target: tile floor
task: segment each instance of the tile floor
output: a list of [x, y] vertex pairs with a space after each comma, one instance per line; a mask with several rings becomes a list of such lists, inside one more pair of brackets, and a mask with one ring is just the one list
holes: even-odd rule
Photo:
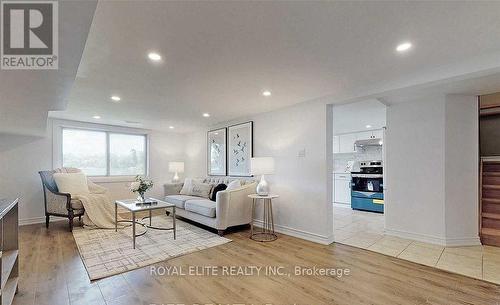
[[500, 284], [500, 247], [481, 246], [459, 247], [447, 247], [404, 239], [384, 234], [384, 218], [383, 214], [358, 211], [345, 207], [334, 206], [334, 212], [335, 242], [353, 246], [433, 267], [468, 276]]

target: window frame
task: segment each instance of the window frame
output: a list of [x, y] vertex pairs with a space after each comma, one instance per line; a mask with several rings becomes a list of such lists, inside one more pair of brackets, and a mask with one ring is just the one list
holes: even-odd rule
[[145, 172], [144, 176], [148, 176], [150, 172], [150, 133], [148, 130], [123, 127], [88, 123], [78, 122], [55, 122], [53, 127], [53, 163], [54, 167], [63, 167], [63, 130], [76, 130], [102, 132], [105, 133], [106, 139], [106, 175], [97, 175], [89, 176], [93, 182], [129, 182], [135, 180], [135, 175], [110, 175], [110, 135], [115, 134], [141, 136], [144, 136], [145, 154]]

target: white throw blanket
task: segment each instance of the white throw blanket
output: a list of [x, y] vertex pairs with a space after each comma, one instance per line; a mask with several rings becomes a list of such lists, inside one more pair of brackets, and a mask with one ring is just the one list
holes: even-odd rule
[[[83, 222], [85, 227], [92, 228], [100, 228], [115, 229], [115, 209], [114, 204], [106, 194], [107, 189], [94, 183], [87, 179], [88, 189], [89, 187], [89, 193], [85, 194], [71, 194], [71, 199], [80, 200], [84, 206], [85, 212], [83, 216]], [[75, 168], [60, 168], [55, 170], [56, 172], [63, 173], [71, 173], [80, 172], [80, 170]], [[122, 228], [127, 224], [119, 223], [117, 227]], [[123, 221], [124, 219], [118, 216], [118, 221]]]

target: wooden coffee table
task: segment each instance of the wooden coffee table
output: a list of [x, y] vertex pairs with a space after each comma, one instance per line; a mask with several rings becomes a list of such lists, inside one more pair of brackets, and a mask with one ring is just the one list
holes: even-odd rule
[[[153, 198], [148, 198], [145, 203], [141, 203], [134, 199], [130, 199], [120, 200], [115, 201], [115, 233], [117, 230], [117, 226], [119, 222], [125, 222], [132, 223], [132, 231], [133, 247], [135, 250], [136, 242], [136, 237], [142, 236], [146, 233], [148, 228], [159, 230], [173, 230], [173, 235], [174, 241], [176, 238], [176, 205], [160, 200]], [[162, 227], [158, 227], [152, 226], [152, 211], [159, 209], [169, 209], [170, 207], [172, 211], [173, 226], [168, 228]], [[132, 220], [126, 220], [118, 221], [118, 205], [126, 209], [132, 213]], [[136, 213], [144, 211], [149, 211], [149, 216], [144, 217], [139, 221], [136, 220]], [[143, 226], [146, 230], [140, 234], [136, 234], [136, 224]], [[144, 221], [149, 218], [149, 225]]]

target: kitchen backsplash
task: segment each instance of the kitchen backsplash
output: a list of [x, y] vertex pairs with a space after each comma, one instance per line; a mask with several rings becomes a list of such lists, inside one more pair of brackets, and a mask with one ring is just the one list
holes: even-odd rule
[[334, 172], [343, 172], [347, 166], [347, 162], [352, 160], [357, 161], [365, 161], [378, 160], [382, 160], [382, 147], [368, 147], [361, 152], [351, 153], [334, 154]]

